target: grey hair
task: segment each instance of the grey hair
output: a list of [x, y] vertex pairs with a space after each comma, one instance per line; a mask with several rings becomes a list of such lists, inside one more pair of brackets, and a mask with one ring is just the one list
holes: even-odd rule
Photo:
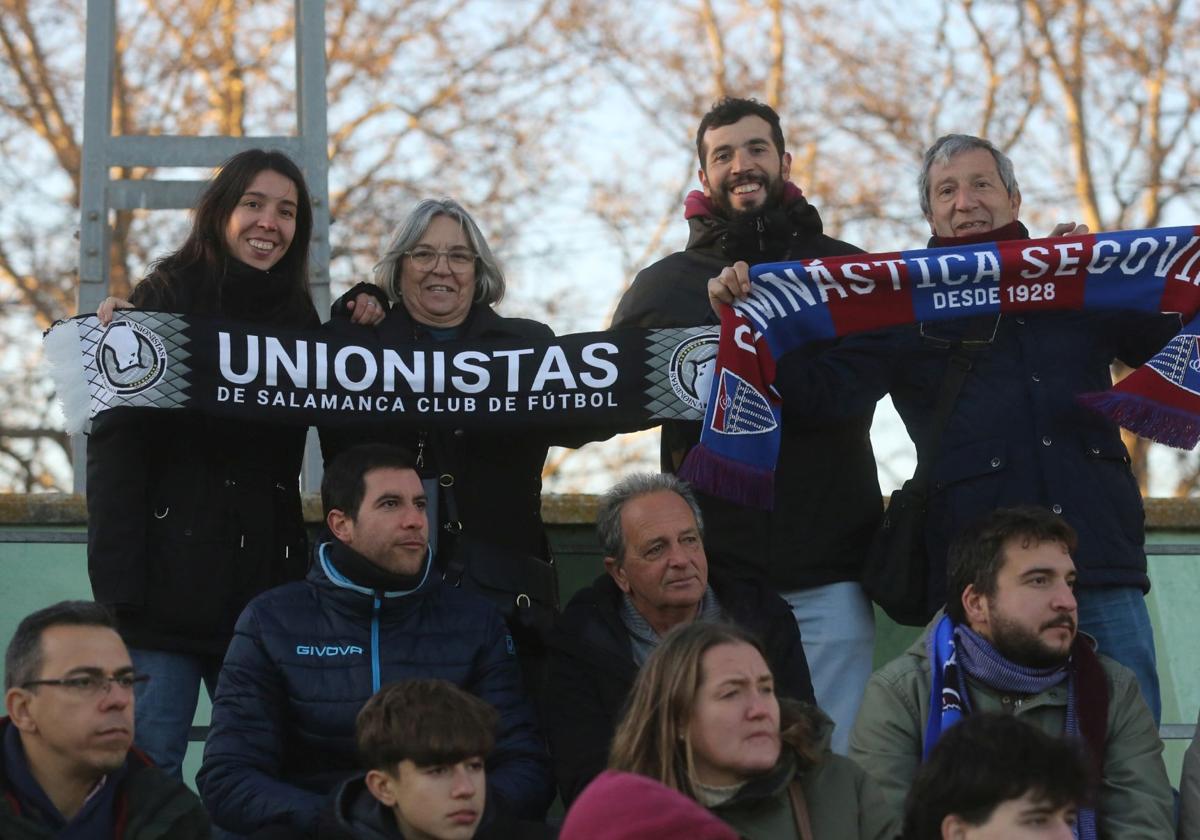
[[602, 498], [596, 522], [597, 537], [605, 556], [613, 558], [619, 568], [623, 563], [625, 547], [621, 516], [624, 505], [635, 498], [660, 492], [672, 492], [680, 496], [688, 505], [694, 515], [699, 533], [703, 537], [703, 517], [697, 500], [690, 484], [669, 473], [636, 473], [623, 479], [607, 491]]
[[395, 229], [380, 259], [373, 268], [376, 284], [383, 289], [392, 302], [401, 301], [400, 274], [400, 263], [405, 253], [416, 245], [435, 217], [444, 216], [457, 221], [478, 257], [476, 276], [476, 287], [473, 302], [491, 306], [501, 302], [506, 286], [502, 269], [477, 224], [468, 212], [453, 198], [436, 199], [425, 199], [418, 203]]
[[116, 623], [112, 613], [106, 606], [92, 601], [61, 601], [27, 615], [20, 623], [7, 646], [5, 657], [5, 689], [10, 689], [38, 679], [43, 664], [42, 637], [47, 629], [57, 626], [93, 626], [116, 630]]
[[984, 149], [993, 156], [1001, 181], [1010, 197], [1019, 194], [1019, 188], [1011, 159], [986, 139], [964, 134], [950, 134], [940, 137], [928, 150], [924, 156], [923, 165], [917, 181], [920, 205], [923, 215], [927, 217], [931, 215], [932, 209], [929, 194], [929, 172], [934, 163], [947, 164], [954, 156], [976, 149]]

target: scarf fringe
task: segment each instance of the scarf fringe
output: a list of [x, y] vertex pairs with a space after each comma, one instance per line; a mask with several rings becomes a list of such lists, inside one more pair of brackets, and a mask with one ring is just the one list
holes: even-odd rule
[[744, 506], [771, 511], [774, 501], [774, 470], [755, 467], [719, 454], [701, 444], [692, 448], [678, 471], [678, 475], [701, 491]]
[[89, 414], [90, 394], [84, 366], [82, 361], [83, 349], [76, 320], [60, 320], [49, 328], [43, 339], [44, 356], [55, 384], [55, 388], [65, 420], [66, 431], [71, 434], [80, 434], [87, 424]]
[[1175, 408], [1144, 396], [1121, 391], [1119, 387], [1113, 390], [1080, 394], [1076, 398], [1079, 403], [1101, 413], [1119, 425], [1141, 436], [1166, 445], [1190, 451], [1200, 442], [1200, 418], [1181, 409]]

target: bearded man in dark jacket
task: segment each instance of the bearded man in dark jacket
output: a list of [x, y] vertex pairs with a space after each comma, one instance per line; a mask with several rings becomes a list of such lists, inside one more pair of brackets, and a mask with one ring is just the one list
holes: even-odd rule
[[[818, 705], [835, 720], [834, 750], [842, 753], [871, 669], [874, 638], [873, 609], [858, 583], [864, 556], [879, 522], [882, 504], [869, 432], [874, 408], [869, 404], [856, 416], [823, 425], [789, 426], [785, 419], [775, 481], [774, 510], [764, 512], [698, 493], [706, 525], [705, 547], [714, 569], [762, 575], [791, 605], [801, 633]], [[777, 113], [755, 100], [727, 98], [717, 103], [702, 120], [696, 137], [702, 190], [689, 193], [684, 206], [690, 232], [687, 247], [642, 270], [618, 305], [611, 328], [668, 328], [718, 323], [707, 302], [706, 282], [737, 260], [751, 264], [862, 253], [860, 248], [824, 235], [819, 213], [788, 178], [791, 164]], [[673, 422], [662, 426], [662, 468], [673, 473], [699, 437], [700, 423]], [[715, 332], [709, 349], [693, 355], [703, 364], [715, 356]], [[693, 398], [706, 399], [702, 376]], [[824, 346], [811, 346], [802, 352], [817, 354]]]

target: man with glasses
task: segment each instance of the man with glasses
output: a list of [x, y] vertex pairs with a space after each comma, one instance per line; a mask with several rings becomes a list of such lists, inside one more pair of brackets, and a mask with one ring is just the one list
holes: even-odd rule
[[41, 609], [22, 620], [7, 648], [5, 663], [5, 703], [8, 717], [0, 721], [0, 838], [117, 837], [127, 840], [207, 838], [211, 835], [207, 816], [195, 793], [160, 771], [134, 746], [134, 686], [149, 678], [134, 673], [131, 658], [106, 607], [91, 601], [66, 601]]

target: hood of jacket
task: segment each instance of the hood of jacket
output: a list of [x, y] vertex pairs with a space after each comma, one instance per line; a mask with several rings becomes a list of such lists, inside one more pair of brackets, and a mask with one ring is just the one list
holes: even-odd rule
[[766, 256], [776, 259], [785, 258], [792, 237], [814, 237], [823, 234], [823, 225], [817, 209], [808, 203], [799, 187], [789, 181], [785, 183], [783, 198], [779, 206], [763, 209], [754, 213], [740, 214], [735, 220], [725, 216], [703, 192], [694, 189], [686, 198], [684, 215], [690, 227], [687, 250], [702, 249], [718, 250], [731, 259]]
[[343, 783], [337, 791], [333, 800], [334, 822], [348, 836], [364, 840], [402, 840], [402, 836], [397, 828], [391, 811], [372, 796], [365, 784], [365, 777], [360, 775]]

